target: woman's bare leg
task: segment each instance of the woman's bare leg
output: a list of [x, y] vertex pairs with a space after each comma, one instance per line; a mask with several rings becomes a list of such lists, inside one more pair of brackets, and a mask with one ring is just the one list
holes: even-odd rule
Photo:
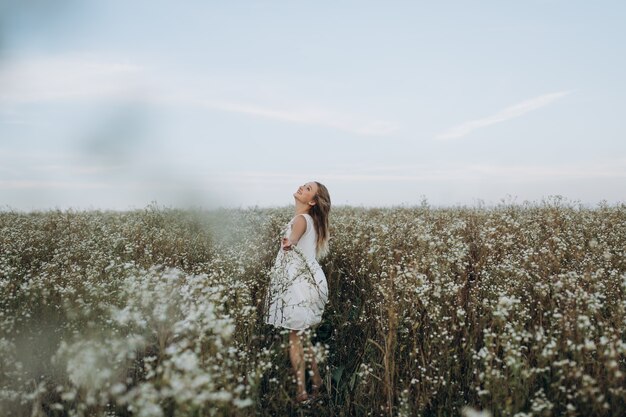
[[322, 380], [320, 375], [313, 348], [312, 343], [309, 343], [308, 350], [308, 354], [310, 358], [311, 364], [311, 368], [313, 372], [312, 378], [314, 386], [313, 389], [313, 393], [317, 394], [318, 390], [322, 383]]
[[296, 375], [297, 389], [297, 399], [307, 399], [305, 381], [305, 371], [304, 350], [299, 336], [296, 330], [291, 330], [289, 335], [290, 353], [290, 359]]

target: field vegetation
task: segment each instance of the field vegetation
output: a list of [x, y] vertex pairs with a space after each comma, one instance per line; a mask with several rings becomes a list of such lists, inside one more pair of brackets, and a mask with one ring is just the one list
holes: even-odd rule
[[329, 297], [321, 325], [309, 333], [325, 384], [321, 401], [303, 408], [293, 404], [295, 380], [287, 352], [288, 334], [263, 323], [263, 311], [269, 272], [280, 246], [280, 231], [293, 215], [293, 207], [214, 210], [208, 212], [160, 207], [154, 203], [144, 209], [126, 212], [57, 210], [24, 213], [10, 210], [0, 211], [0, 416], [270, 416], [293, 415], [338, 416], [450, 416], [473, 413], [467, 406], [494, 416], [626, 416], [626, 205], [582, 207], [557, 196], [537, 203], [504, 203], [494, 206], [432, 208], [425, 200], [420, 206], [385, 208], [334, 207], [331, 212], [330, 254], [320, 262], [328, 279]]

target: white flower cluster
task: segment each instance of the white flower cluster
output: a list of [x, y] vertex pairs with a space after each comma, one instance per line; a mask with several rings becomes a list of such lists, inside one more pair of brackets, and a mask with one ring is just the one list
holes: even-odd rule
[[[125, 268], [126, 275], [122, 281], [116, 301], [123, 306], [110, 305], [109, 330], [92, 339], [87, 334], [77, 335], [74, 343], [63, 342], [54, 358], [56, 362], [64, 362], [71, 385], [61, 388], [62, 399], [68, 401], [80, 398], [75, 411], [85, 413], [96, 405], [104, 407], [111, 403], [146, 416], [164, 416], [164, 400], [170, 399], [174, 407], [188, 410], [209, 408], [219, 404], [230, 404], [238, 408], [252, 405], [248, 387], [237, 380], [236, 370], [239, 365], [239, 350], [230, 343], [236, 325], [220, 303], [225, 289], [216, 284], [210, 286], [207, 275], [188, 275], [177, 269], [155, 267], [145, 270], [134, 268]], [[138, 380], [127, 377], [128, 370], [141, 364], [137, 371], [145, 376]], [[146, 355], [148, 349], [152, 354]]]

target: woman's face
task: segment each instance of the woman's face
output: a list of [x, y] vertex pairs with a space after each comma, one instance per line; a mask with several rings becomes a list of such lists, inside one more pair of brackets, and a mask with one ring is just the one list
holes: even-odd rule
[[310, 204], [308, 203], [312, 201], [318, 190], [318, 185], [314, 182], [309, 182], [300, 186], [294, 194], [295, 198], [305, 204]]

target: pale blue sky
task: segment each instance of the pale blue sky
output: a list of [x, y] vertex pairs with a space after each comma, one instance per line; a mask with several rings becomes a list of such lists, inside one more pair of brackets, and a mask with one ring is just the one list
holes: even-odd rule
[[382, 206], [419, 204], [424, 197], [433, 205], [534, 201], [556, 194], [593, 206], [600, 201], [623, 202], [626, 185], [626, 82], [626, 26], [626, 2], [540, 1], [373, 2], [357, 1], [325, 2], [206, 2], [106, 1], [69, 1], [54, 8], [35, 2], [29, 7], [0, 5], [0, 107], [0, 205], [25, 210], [60, 207], [129, 209], [143, 207], [153, 200], [161, 204], [245, 207], [289, 205], [298, 185], [317, 179], [328, 187], [334, 204]]

